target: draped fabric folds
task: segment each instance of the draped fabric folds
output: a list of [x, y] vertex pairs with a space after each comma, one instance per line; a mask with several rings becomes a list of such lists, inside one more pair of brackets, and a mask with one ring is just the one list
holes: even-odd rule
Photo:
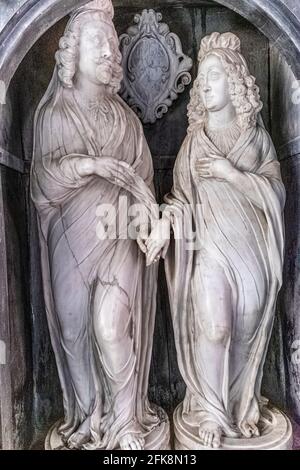
[[[158, 416], [149, 405], [147, 395], [156, 302], [157, 268], [146, 268], [144, 255], [138, 248], [136, 241], [125, 237], [102, 240], [97, 236], [98, 208], [105, 204], [115, 208], [117, 218], [120, 211], [118, 204], [121, 196], [128, 197], [128, 204], [142, 203], [150, 218], [155, 217], [155, 199], [152, 188], [153, 172], [152, 160], [139, 119], [116, 94], [107, 97], [97, 111], [98, 121], [78, 104], [74, 89], [63, 88], [59, 82], [56, 69], [48, 89], [37, 111], [35, 120], [34, 151], [31, 176], [31, 192], [38, 214], [44, 292], [47, 317], [63, 395], [65, 418], [58, 431], [66, 440], [85, 425], [89, 427], [91, 435], [90, 448], [117, 448], [123, 434], [137, 432], [146, 437], [159, 423]], [[101, 178], [96, 175], [80, 178], [73, 163], [79, 154], [99, 158], [107, 156], [126, 162], [136, 170], [135, 179], [130, 185], [122, 184], [122, 173], [119, 180]]]
[[[194, 171], [195, 159], [224, 157], [207, 136], [204, 129], [196, 126], [187, 136], [175, 164], [173, 189], [165, 199], [172, 214], [172, 222], [174, 235], [165, 262], [176, 344], [180, 369], [187, 387], [186, 395], [182, 407], [182, 420], [192, 424], [200, 424], [206, 420], [214, 421], [222, 427], [225, 435], [233, 437], [239, 435], [242, 424], [249, 421], [257, 422], [264, 401], [260, 394], [263, 366], [273, 323], [277, 295], [281, 285], [284, 244], [283, 221], [282, 213], [285, 200], [285, 192], [280, 173], [280, 166], [270, 137], [262, 125], [258, 124], [242, 133], [227, 157], [248, 179], [244, 189], [223, 180], [198, 178]], [[204, 370], [215, 365], [207, 363], [208, 359], [199, 353], [199, 343], [205, 332], [205, 326], [199, 314], [204, 309], [200, 286], [202, 279], [212, 271], [212, 283], [220, 271], [230, 293], [231, 305], [231, 323], [230, 336], [225, 346], [221, 381], [222, 385], [221, 393], [216, 393]], [[222, 289], [221, 280], [219, 285], [212, 290], [212, 295], [217, 296]], [[212, 318], [219, 312], [205, 311], [206, 318]]]

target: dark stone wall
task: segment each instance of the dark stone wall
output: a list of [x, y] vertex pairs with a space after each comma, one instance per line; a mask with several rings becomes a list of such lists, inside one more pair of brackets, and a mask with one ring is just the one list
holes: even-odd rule
[[6, 364], [1, 366], [1, 389], [2, 431], [3, 448], [25, 448], [30, 445], [33, 435], [33, 428], [31, 420], [32, 412], [33, 392], [32, 383], [33, 377], [30, 306], [29, 298], [28, 257], [28, 248], [26, 210], [26, 202], [24, 198], [24, 187], [25, 181], [23, 176], [13, 170], [1, 167], [0, 172], [0, 185], [2, 190], [1, 211], [5, 226], [4, 234], [5, 240], [1, 239], [1, 244], [5, 241], [1, 255], [6, 264], [6, 270], [7, 282], [5, 292], [1, 292], [2, 304], [5, 308], [2, 312], [1, 317], [6, 314], [6, 318], [1, 318], [1, 339], [6, 343]]
[[281, 164], [283, 178], [287, 192], [287, 198], [285, 212], [286, 242], [286, 250], [283, 276], [284, 280], [278, 303], [282, 327], [282, 336], [283, 354], [287, 372], [285, 385], [287, 405], [292, 416], [300, 423], [300, 243], [299, 239], [300, 229], [300, 201], [299, 197], [300, 185], [300, 87], [291, 70], [276, 49], [272, 47], [270, 51], [271, 57], [271, 112], [273, 137]]
[[[5, 358], [0, 364], [0, 391], [1, 437], [0, 448], [8, 449], [13, 448], [25, 448], [29, 446], [33, 436], [33, 427], [31, 421], [33, 390], [32, 385], [33, 370], [32, 365], [31, 321], [29, 297], [28, 256], [27, 217], [25, 194], [26, 180], [20, 172], [8, 168], [1, 164], [0, 169], [0, 303], [0, 338], [5, 346]], [[7, 157], [4, 153], [4, 149], [10, 156], [15, 154], [14, 161], [19, 162], [22, 169], [21, 154], [21, 138], [17, 87], [11, 87], [6, 97], [5, 116], [0, 123], [0, 162], [3, 163]]]

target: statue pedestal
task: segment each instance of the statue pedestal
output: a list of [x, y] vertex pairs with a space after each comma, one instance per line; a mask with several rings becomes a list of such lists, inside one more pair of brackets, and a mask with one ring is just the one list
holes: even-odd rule
[[[291, 450], [293, 442], [292, 427], [291, 423], [287, 416], [275, 408], [269, 408], [270, 420], [265, 420], [258, 425], [261, 435], [260, 437], [246, 438], [230, 438], [224, 437], [221, 442], [221, 446], [218, 450]], [[175, 450], [213, 450], [201, 444], [198, 435], [198, 427], [189, 426], [182, 421], [181, 403], [176, 409], [174, 413]]]
[[[161, 420], [160, 425], [153, 429], [150, 433], [145, 439], [145, 446], [144, 450], [170, 450], [170, 434], [169, 421], [167, 416], [163, 410], [159, 409]], [[45, 450], [69, 450], [64, 444], [62, 440], [60, 435], [58, 434], [57, 429], [61, 422], [61, 419], [51, 427], [47, 435], [45, 442]]]

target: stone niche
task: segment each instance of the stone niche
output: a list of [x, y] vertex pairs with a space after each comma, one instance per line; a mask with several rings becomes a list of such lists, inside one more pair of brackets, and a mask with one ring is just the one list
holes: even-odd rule
[[[46, 430], [60, 416], [62, 407], [59, 383], [47, 327], [43, 301], [36, 220], [36, 216], [28, 192], [32, 142], [34, 112], [49, 82], [54, 65], [54, 54], [68, 18], [64, 17], [55, 22], [56, 9], [44, 21], [53, 24], [36, 42], [32, 39], [32, 46], [13, 75], [2, 111], [0, 130], [0, 281], [1, 294], [0, 339], [6, 344], [6, 364], [0, 366], [0, 449], [15, 449], [42, 448]], [[270, 25], [268, 38], [268, 16], [265, 15], [264, 34], [253, 25], [262, 23], [259, 10], [246, 8], [242, 16], [224, 5], [232, 6], [234, 2], [190, 1], [115, 0], [115, 23], [118, 34], [122, 35], [132, 23], [135, 14], [140, 14], [144, 8], [152, 8], [163, 15], [163, 20], [181, 40], [184, 53], [193, 59], [192, 80], [196, 77], [198, 49], [203, 36], [214, 31], [232, 31], [241, 37], [243, 52], [260, 87], [264, 104], [263, 119], [274, 140], [281, 164], [287, 191], [286, 220], [286, 257], [283, 288], [279, 298], [274, 330], [265, 367], [264, 390], [274, 403], [300, 422], [300, 373], [299, 369], [300, 327], [297, 315], [300, 304], [299, 276], [300, 218], [299, 202], [300, 155], [299, 84], [285, 60], [283, 48], [277, 50], [270, 40], [275, 33]], [[150, 398], [171, 413], [184, 394], [184, 385], [178, 369], [164, 272], [161, 264], [154, 344], [149, 389]], [[144, 131], [154, 159], [156, 192], [159, 202], [171, 187], [174, 161], [186, 133], [187, 125], [186, 115], [190, 86], [188, 86], [161, 119], [152, 124], [144, 124]], [[39, 37], [34, 28], [31, 37]], [[7, 29], [1, 32], [8, 35], [12, 32]], [[22, 2], [15, 2], [18, 9]]]

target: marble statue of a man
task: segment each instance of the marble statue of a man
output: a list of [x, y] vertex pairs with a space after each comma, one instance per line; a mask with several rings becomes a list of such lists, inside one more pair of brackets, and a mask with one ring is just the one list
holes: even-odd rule
[[99, 207], [112, 207], [118, 216], [120, 196], [127, 197], [128, 204], [143, 203], [143, 208], [154, 220], [149, 207], [154, 204], [152, 159], [139, 120], [117, 94], [122, 77], [121, 60], [116, 32], [112, 21], [113, 8], [110, 0], [96, 0], [75, 11], [72, 16], [60, 41], [52, 81], [36, 112], [34, 132], [34, 150], [31, 178], [31, 193], [38, 215], [45, 302], [50, 332], [63, 394], [64, 420], [55, 426], [48, 437], [48, 447], [53, 448], [56, 442], [67, 448], [108, 449], [125, 449], [162, 448], [168, 444], [168, 421], [162, 411], [149, 404], [147, 394], [156, 301], [156, 281], [157, 269], [146, 268], [142, 232], [137, 241], [125, 236], [101, 238], [97, 234]]
[[[199, 56], [199, 71], [191, 95], [188, 133], [175, 164], [173, 190], [166, 197], [167, 207], [162, 218], [147, 241], [149, 264], [162, 250], [166, 260], [166, 270], [179, 365], [187, 387], [185, 399], [173, 415], [178, 448], [201, 445], [218, 448], [226, 437], [240, 439], [260, 436], [267, 411], [261, 392], [263, 366], [272, 328], [278, 291], [281, 287], [284, 244], [283, 219], [282, 214], [285, 201], [285, 191], [281, 178], [280, 167], [271, 139], [260, 118], [262, 106], [254, 77], [250, 75], [246, 62], [240, 51], [240, 39], [231, 33], [213, 33], [202, 40]], [[174, 234], [169, 247], [170, 224]]]

